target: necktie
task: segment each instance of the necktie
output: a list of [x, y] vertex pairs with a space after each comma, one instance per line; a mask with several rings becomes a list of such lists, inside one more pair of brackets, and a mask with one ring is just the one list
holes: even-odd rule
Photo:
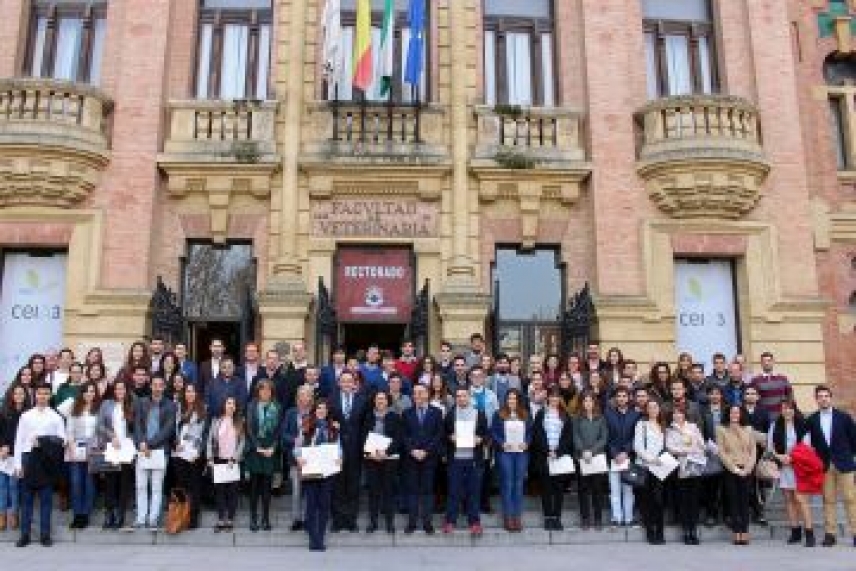
[[346, 394], [345, 399], [345, 403], [343, 409], [344, 414], [345, 418], [349, 418], [351, 411], [351, 396], [350, 394]]
[[419, 415], [419, 421], [420, 425], [423, 424], [424, 420], [425, 410], [423, 407], [420, 407], [418, 417]]

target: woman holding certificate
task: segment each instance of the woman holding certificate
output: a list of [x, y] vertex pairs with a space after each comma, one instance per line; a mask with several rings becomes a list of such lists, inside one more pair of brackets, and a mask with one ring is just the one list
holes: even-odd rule
[[522, 530], [521, 520], [524, 482], [528, 464], [528, 450], [531, 439], [532, 419], [518, 389], [511, 389], [506, 394], [505, 403], [495, 414], [491, 427], [491, 435], [497, 449], [497, 460], [500, 470], [500, 484], [504, 518], [504, 528], [510, 532], [518, 532]]
[[312, 413], [304, 420], [298, 445], [294, 453], [304, 479], [303, 486], [306, 496], [306, 506], [305, 525], [309, 540], [309, 550], [314, 551], [326, 551], [324, 539], [330, 514], [333, 474], [325, 474], [323, 470], [317, 474], [308, 472], [316, 468], [310, 466], [307, 449], [332, 445], [339, 446], [339, 433], [337, 424], [329, 420], [329, 408], [326, 400], [321, 399], [314, 405]]
[[[634, 451], [636, 458], [635, 462], [640, 466], [646, 468], [663, 463], [660, 457], [665, 449], [665, 435], [666, 423], [658, 400], [649, 400], [646, 406], [645, 413], [636, 426], [634, 437]], [[649, 543], [653, 545], [661, 545], [665, 543], [664, 532], [663, 482], [658, 478], [649, 472], [645, 480], [645, 484], [639, 490], [646, 531], [646, 536]]]
[[187, 384], [178, 396], [179, 407], [176, 432], [177, 437], [172, 456], [172, 461], [177, 486], [184, 489], [190, 501], [190, 514], [189, 529], [196, 529], [198, 526], [204, 465], [202, 457], [202, 448], [205, 441], [205, 430], [208, 420], [203, 398], [195, 384]]
[[95, 500], [96, 489], [93, 475], [89, 474], [88, 465], [89, 451], [95, 441], [99, 407], [97, 388], [95, 383], [87, 382], [80, 387], [67, 420], [67, 446], [66, 459], [68, 463], [70, 482], [70, 494], [74, 515], [70, 528], [75, 529], [84, 529], [88, 527]]
[[706, 450], [705, 443], [698, 426], [687, 420], [686, 408], [676, 406], [672, 413], [672, 420], [666, 434], [666, 448], [680, 463], [677, 480], [675, 480], [676, 506], [683, 530], [683, 537], [685, 545], [699, 545], [697, 530], [701, 478], [706, 462]]
[[[132, 440], [134, 425], [134, 397], [130, 389], [129, 381], [117, 378], [107, 391], [99, 409], [97, 434], [100, 444], [105, 450], [105, 458], [111, 451], [119, 453], [124, 449], [135, 449]], [[109, 471], [104, 474], [105, 486], [105, 512], [104, 529], [123, 529], [129, 531], [133, 528], [125, 526], [125, 514], [129, 500], [134, 492], [134, 475], [133, 456], [125, 455], [126, 462], [120, 462], [120, 468], [116, 471]]]
[[373, 409], [363, 418], [362, 439], [365, 444], [364, 449], [365, 458], [364, 467], [368, 489], [369, 522], [365, 533], [374, 533], [378, 528], [378, 515], [383, 512], [387, 534], [395, 534], [393, 500], [395, 495], [401, 442], [401, 418], [391, 407], [391, 396], [385, 392], [377, 392], [373, 398]]
[[[563, 527], [561, 520], [562, 506], [565, 487], [573, 467], [573, 423], [566, 410], [561, 388], [557, 386], [552, 389], [548, 395], [546, 407], [537, 413], [533, 421], [531, 455], [534, 471], [541, 479], [541, 496], [545, 530], [561, 531]], [[558, 468], [564, 459], [564, 468]], [[567, 460], [572, 460], [569, 467]]]
[[716, 428], [716, 442], [722, 464], [725, 469], [724, 476], [725, 497], [730, 509], [731, 526], [734, 537], [732, 542], [736, 545], [748, 545], [749, 540], [748, 527], [750, 503], [750, 481], [754, 471], [756, 460], [756, 444], [752, 428], [748, 424], [747, 412], [741, 406], [733, 405], [728, 407], [727, 414], [723, 415], [722, 424]]
[[[270, 521], [270, 509], [273, 474], [277, 465], [281, 463], [277, 453], [282, 413], [281, 407], [274, 399], [274, 386], [271, 380], [265, 379], [259, 381], [256, 387], [256, 397], [247, 408], [247, 449], [245, 457], [245, 467], [250, 479], [250, 530], [256, 532], [260, 528], [268, 532], [272, 529]], [[258, 505], [260, 498], [262, 506], [262, 516], [260, 524], [258, 518]]]
[[580, 471], [579, 497], [582, 529], [588, 529], [592, 523], [597, 531], [602, 529], [602, 515], [608, 468], [606, 460], [606, 448], [608, 440], [608, 430], [606, 420], [602, 414], [599, 400], [594, 393], [584, 392], [581, 398], [580, 416], [574, 419], [573, 439], [575, 454]]
[[224, 401], [221, 416], [212, 420], [207, 439], [206, 454], [212, 473], [218, 513], [218, 520], [214, 528], [214, 532], [232, 531], [238, 498], [238, 485], [240, 478], [240, 463], [242, 459], [245, 445], [245, 430], [235, 397], [229, 396]]

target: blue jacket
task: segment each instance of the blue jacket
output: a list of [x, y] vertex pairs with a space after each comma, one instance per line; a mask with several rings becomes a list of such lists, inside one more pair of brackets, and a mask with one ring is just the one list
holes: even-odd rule
[[445, 430], [443, 416], [439, 409], [427, 405], [424, 420], [420, 425], [418, 418], [417, 410], [415, 406], [406, 410], [402, 415], [403, 433], [403, 451], [408, 460], [412, 460], [411, 452], [415, 450], [423, 450], [427, 452], [426, 461], [437, 461], [444, 451], [444, 436]]
[[830, 465], [834, 466], [839, 472], [848, 473], [856, 471], [856, 424], [850, 415], [838, 409], [833, 409], [831, 436], [831, 442], [827, 444], [820, 422], [820, 412], [814, 412], [806, 421], [812, 445], [824, 463], [825, 471], [829, 469]]
[[320, 390], [320, 395], [324, 398], [329, 398], [332, 393], [338, 389], [338, 381], [335, 368], [333, 364], [322, 367], [320, 374], [319, 380]]
[[[491, 437], [498, 451], [502, 451], [503, 446], [506, 442], [505, 433], [505, 420], [501, 417], [499, 412], [497, 411], [494, 415], [490, 428]], [[525, 433], [524, 440], [528, 447], [531, 444], [532, 438], [532, 430], [533, 422], [531, 416], [523, 421], [525, 425]]]
[[365, 388], [370, 392], [376, 392], [379, 390], [388, 390], [388, 385], [383, 377], [381, 365], [370, 366], [366, 363], [360, 365], [360, 371], [363, 376], [365, 384]]
[[607, 422], [608, 432], [607, 452], [610, 459], [613, 459], [621, 453], [625, 453], [631, 455], [633, 451], [633, 443], [635, 435], [635, 427], [641, 416], [639, 412], [632, 408], [628, 408], [627, 412], [623, 414], [618, 411], [615, 407], [609, 407], [605, 409], [605, 417]]
[[207, 410], [210, 417], [218, 417], [222, 415], [223, 406], [228, 397], [234, 397], [236, 401], [239, 410], [244, 411], [248, 400], [248, 393], [245, 381], [240, 376], [233, 376], [227, 383], [222, 376], [219, 376], [211, 382], [207, 388], [206, 397]]
[[180, 370], [187, 380], [189, 384], [194, 384], [195, 386], [198, 382], [198, 369], [197, 364], [187, 358], [185, 361], [181, 363]]
[[723, 400], [730, 405], [735, 406], [742, 406], [743, 404], [744, 385], [735, 386], [730, 382], [723, 387]]

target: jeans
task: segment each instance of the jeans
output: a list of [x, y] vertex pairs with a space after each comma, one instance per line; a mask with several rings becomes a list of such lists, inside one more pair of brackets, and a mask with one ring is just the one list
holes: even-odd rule
[[628, 524], [632, 522], [634, 514], [634, 494], [633, 487], [621, 482], [621, 472], [609, 472], [609, 484], [611, 511], [612, 515], [612, 522]]
[[13, 514], [17, 512], [19, 507], [19, 494], [20, 480], [15, 477], [4, 473], [0, 473], [0, 514]]
[[95, 482], [93, 476], [88, 472], [88, 462], [68, 462], [71, 500], [72, 509], [75, 516], [88, 516], [92, 513], [96, 492]]
[[447, 503], [446, 518], [447, 523], [456, 524], [459, 508], [463, 502], [466, 507], [468, 522], [470, 526], [480, 524], [480, 504], [483, 468], [481, 464], [472, 459], [450, 459], [448, 470], [449, 490]]
[[140, 525], [148, 524], [152, 527], [156, 527], [159, 521], [163, 500], [163, 483], [165, 475], [165, 470], [151, 470], [142, 468], [137, 464], [136, 471], [136, 502], [137, 514], [136, 523]]
[[22, 494], [21, 535], [29, 537], [31, 529], [35, 496], [38, 495], [40, 512], [40, 531], [41, 537], [49, 537], [51, 534], [51, 518], [53, 498], [53, 489], [50, 485], [35, 490], [26, 485], [22, 485]]
[[332, 491], [333, 487], [332, 478], [324, 478], [317, 480], [306, 480], [303, 486], [306, 497], [305, 529], [309, 537], [310, 548], [324, 548], [324, 538], [330, 513]]
[[522, 512], [523, 493], [528, 461], [528, 452], [499, 452], [497, 456], [500, 469], [500, 483], [503, 513], [505, 517], [520, 517]]

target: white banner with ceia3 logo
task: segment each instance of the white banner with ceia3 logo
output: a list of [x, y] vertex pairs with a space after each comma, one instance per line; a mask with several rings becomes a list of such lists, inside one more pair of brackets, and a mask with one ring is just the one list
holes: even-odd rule
[[0, 292], [0, 387], [4, 389], [14, 378], [19, 368], [26, 363], [30, 355], [61, 347], [62, 342], [67, 256], [63, 254], [36, 256], [26, 253], [7, 253], [3, 258], [4, 262]]
[[676, 340], [677, 350], [691, 353], [695, 362], [705, 364], [706, 370], [710, 370], [713, 353], [720, 352], [725, 354], [727, 359], [731, 359], [737, 351], [737, 332], [733, 268], [730, 260], [676, 260], [675, 265]]

